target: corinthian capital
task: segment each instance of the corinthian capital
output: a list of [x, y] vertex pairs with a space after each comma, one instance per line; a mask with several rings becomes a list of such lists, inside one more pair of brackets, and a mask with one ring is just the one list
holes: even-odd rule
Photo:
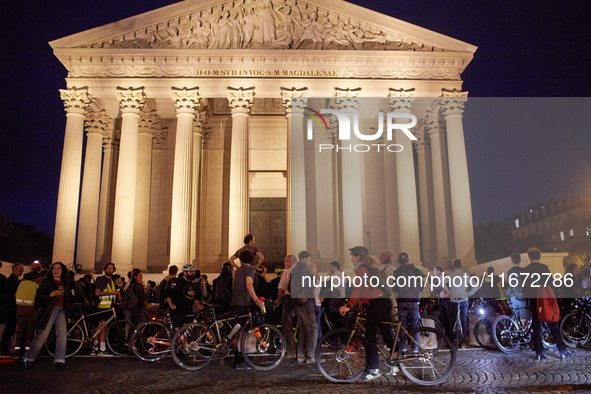
[[307, 100], [303, 98], [308, 95], [308, 88], [306, 87], [298, 89], [294, 87], [290, 88], [280, 87], [281, 92], [282, 104], [284, 107], [287, 115], [294, 113], [302, 113], [304, 108], [307, 104]]
[[157, 130], [162, 128], [161, 121], [155, 110], [150, 112], [143, 112], [140, 117], [138, 129], [139, 133], [149, 133], [153, 134]]
[[390, 110], [398, 112], [411, 112], [413, 100], [412, 96], [414, 95], [415, 89], [413, 88], [409, 89], [405, 89], [401, 88], [399, 89], [389, 88], [389, 93], [388, 95], [389, 99], [388, 104]]
[[73, 87], [75, 88], [65, 90], [60, 88], [60, 96], [64, 103], [66, 113], [76, 113], [80, 114], [85, 115], [89, 106], [91, 102], [91, 96], [88, 92], [88, 88], [85, 87], [81, 88], [77, 88]]
[[345, 112], [355, 112], [359, 110], [360, 102], [358, 98], [362, 88], [356, 88], [352, 89], [348, 88], [335, 88], [335, 94], [334, 92], [335, 100], [335, 104], [336, 108]]
[[205, 110], [200, 110], [197, 117], [195, 122], [194, 133], [200, 134], [203, 135], [207, 127], [207, 122], [210, 114], [209, 111]]
[[200, 96], [199, 95], [199, 87], [187, 88], [186, 87], [180, 88], [172, 87], [172, 96], [177, 114], [184, 113], [189, 113], [194, 115], [199, 105]]
[[85, 121], [85, 127], [88, 134], [95, 133], [104, 135], [108, 132], [112, 132], [113, 126], [113, 121], [111, 117], [107, 115], [103, 109], [102, 111], [92, 112], [89, 113]]
[[117, 97], [120, 102], [120, 106], [122, 113], [133, 113], [139, 115], [141, 112], [145, 104], [146, 96], [144, 92], [144, 87], [136, 88], [128, 87], [130, 88], [117, 87]]
[[467, 100], [468, 92], [462, 92], [455, 89], [451, 90], [447, 89], [442, 89], [442, 97], [440, 102], [444, 115], [460, 114], [460, 115], [464, 112], [465, 104]]
[[439, 133], [440, 132], [439, 121], [439, 117], [437, 112], [428, 112], [425, 117], [425, 130], [429, 136], [435, 135]]
[[163, 128], [155, 130], [153, 134], [154, 136], [152, 142], [153, 149], [165, 149], [167, 144], [168, 130], [167, 128]]
[[249, 113], [253, 103], [255, 92], [254, 93], [255, 87], [245, 88], [241, 87], [239, 88], [227, 87], [227, 96], [232, 113]]

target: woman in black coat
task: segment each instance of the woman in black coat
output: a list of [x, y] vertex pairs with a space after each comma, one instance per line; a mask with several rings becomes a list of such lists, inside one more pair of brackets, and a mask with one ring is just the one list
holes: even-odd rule
[[35, 308], [39, 309], [38, 328], [38, 332], [25, 356], [24, 361], [26, 369], [31, 369], [34, 361], [42, 347], [46, 341], [52, 327], [55, 326], [56, 338], [56, 347], [54, 355], [54, 366], [58, 369], [67, 369], [65, 363], [65, 359], [67, 340], [67, 321], [66, 312], [71, 301], [71, 284], [68, 278], [67, 269], [60, 261], [52, 264], [47, 273], [46, 277], [41, 283], [37, 291], [35, 299]]

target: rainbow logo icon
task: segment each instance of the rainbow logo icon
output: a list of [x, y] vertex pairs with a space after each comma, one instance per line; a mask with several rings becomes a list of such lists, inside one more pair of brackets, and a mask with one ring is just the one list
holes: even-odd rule
[[322, 130], [322, 124], [324, 124], [324, 130], [327, 131], [328, 127], [326, 122], [323, 116], [317, 111], [308, 107], [304, 107], [305, 110], [309, 110], [313, 113], [305, 112], [304, 111], [304, 115], [307, 115], [313, 118], [317, 123], [320, 127]]

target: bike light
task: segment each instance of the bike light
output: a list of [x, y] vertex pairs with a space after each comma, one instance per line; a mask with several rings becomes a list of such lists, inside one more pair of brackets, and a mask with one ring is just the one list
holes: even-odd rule
[[485, 313], [484, 309], [480, 308], [479, 311], [480, 314], [482, 315], [486, 314]]

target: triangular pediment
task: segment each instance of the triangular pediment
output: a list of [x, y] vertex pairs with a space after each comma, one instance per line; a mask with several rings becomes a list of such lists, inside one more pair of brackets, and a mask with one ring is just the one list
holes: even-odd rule
[[312, 2], [297, 0], [252, 0], [230, 1], [208, 0], [186, 0], [181, 2], [50, 42], [53, 49], [80, 48], [113, 49], [182, 49], [190, 50], [221, 49], [260, 49], [327, 50], [370, 50], [475, 53], [476, 47], [463, 42], [341, 0], [320, 0]]

